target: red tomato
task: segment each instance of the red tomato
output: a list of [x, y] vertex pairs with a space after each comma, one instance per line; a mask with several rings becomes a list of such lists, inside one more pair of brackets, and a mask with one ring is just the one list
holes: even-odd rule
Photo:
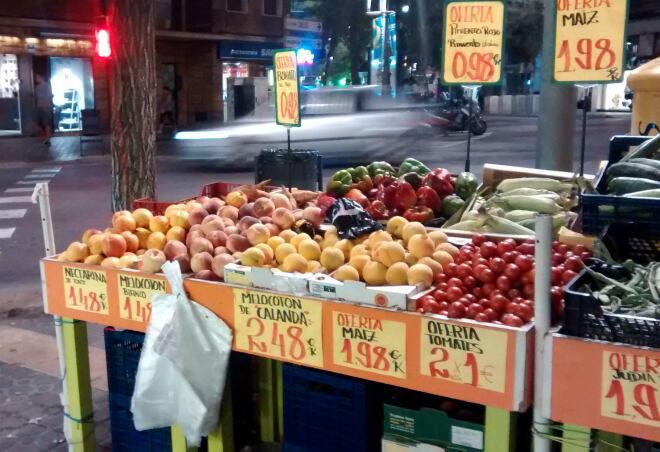
[[470, 275], [463, 279], [463, 284], [466, 289], [472, 289], [477, 285], [477, 281], [475, 277]]
[[450, 303], [446, 301], [443, 301], [438, 303], [440, 312], [441, 311], [448, 311], [450, 304]]
[[479, 276], [484, 270], [489, 269], [488, 265], [483, 265], [485, 264], [478, 263], [473, 266], [473, 276], [478, 279], [479, 279]]
[[522, 292], [518, 289], [510, 289], [506, 294], [509, 299], [513, 301], [515, 301], [515, 299], [520, 297], [522, 294]]
[[500, 290], [504, 291], [505, 292], [510, 290], [512, 286], [510, 280], [505, 276], [499, 276], [496, 281], [496, 287]]
[[581, 244], [578, 244], [574, 246], [573, 250], [572, 250], [574, 254], [579, 255], [584, 252], [588, 252], [589, 251], [587, 247], [586, 246]]
[[447, 264], [445, 269], [444, 267], [444, 272], [447, 276], [451, 278], [451, 277], [455, 276], [458, 266], [458, 265], [452, 262], [448, 264]]
[[490, 304], [489, 306], [493, 309], [498, 312], [503, 312], [506, 306], [508, 300], [503, 296], [501, 295], [497, 295], [495, 296], [490, 298]]
[[438, 291], [439, 290], [441, 290], [446, 292], [449, 287], [449, 285], [445, 282], [441, 283], [437, 286]]
[[576, 272], [569, 269], [565, 271], [562, 275], [562, 283], [565, 285], [569, 283], [577, 274]]
[[448, 279], [447, 283], [449, 287], [457, 287], [461, 288], [463, 287], [463, 283], [462, 280], [456, 277], [455, 277]]
[[471, 303], [468, 299], [463, 296], [457, 301], [461, 303], [467, 308]]
[[435, 300], [439, 302], [446, 301], [447, 298], [446, 293], [445, 291], [438, 289], [437, 289], [432, 292], [432, 296], [433, 296]]
[[502, 253], [502, 258], [508, 263], [513, 263], [516, 257], [516, 253], [515, 255], [513, 251], [510, 251], [503, 254]]
[[501, 274], [503, 273], [505, 269], [507, 264], [506, 263], [501, 257], [493, 257], [495, 258], [491, 258], [489, 266], [496, 274]]
[[592, 257], [592, 253], [588, 252], [583, 252], [579, 254], [580, 258], [583, 262], [585, 262]]
[[517, 245], [514, 239], [505, 239], [497, 244], [497, 247], [499, 255], [501, 256], [507, 252], [511, 252], [512, 251], [516, 248]]
[[480, 252], [483, 257], [488, 259], [489, 258], [496, 256], [498, 252], [497, 247], [497, 245], [493, 242], [488, 241], [483, 243], [482, 243], [480, 247]]
[[448, 317], [448, 310], [442, 310], [437, 313], [440, 315], [444, 315], [442, 316]]
[[467, 317], [473, 319], [474, 319], [478, 314], [483, 313], [484, 309], [480, 304], [476, 303], [472, 303], [468, 306], [467, 311]]
[[481, 287], [481, 291], [484, 297], [488, 297], [490, 296], [492, 291], [495, 290], [495, 285], [491, 283], [486, 283]]
[[488, 321], [492, 322], [496, 320], [499, 316], [498, 312], [489, 307], [484, 310], [484, 314], [486, 314], [487, 315], [489, 320]]
[[481, 312], [477, 314], [476, 315], [474, 318], [476, 321], [481, 322], [489, 322], [489, 317], [485, 312]]
[[436, 273], [434, 276], [433, 282], [436, 286], [439, 284], [446, 282], [447, 278], [447, 275], [443, 273]]
[[464, 279], [468, 276], [472, 276], [472, 267], [465, 263], [461, 263], [458, 267], [456, 276], [459, 278]]
[[472, 251], [469, 250], [464, 248], [461, 248], [459, 252], [458, 258], [457, 261], [464, 262], [469, 261], [472, 257]]
[[521, 304], [517, 305], [517, 310], [512, 313], [514, 314], [521, 318], [524, 322], [528, 322], [532, 320], [534, 316], [534, 311], [532, 307], [526, 304]]
[[461, 302], [455, 301], [450, 306], [448, 312], [448, 317], [453, 318], [461, 318], [465, 316], [466, 312], [466, 308]]
[[482, 265], [486, 267], [489, 267], [489, 261], [481, 257], [477, 257], [479, 258], [474, 259], [472, 264], [473, 268], [474, 268], [479, 265]]
[[562, 271], [557, 267], [553, 267], [551, 271], [551, 281], [553, 285], [556, 285], [561, 283]]
[[495, 274], [491, 269], [487, 268], [476, 275], [476, 278], [485, 283], [493, 283], [495, 280]]
[[552, 243], [552, 249], [556, 251], [557, 250], [559, 245], [562, 243], [557, 240], [554, 240]]
[[524, 255], [533, 255], [534, 253], [534, 245], [532, 244], [527, 243], [523, 243], [516, 248], [517, 251]]
[[523, 288], [523, 295], [528, 298], [533, 298], [534, 296], [534, 288], [533, 284], [526, 284]]
[[482, 244], [486, 241], [486, 239], [485, 235], [481, 234], [475, 234], [472, 239], [472, 243], [476, 246], [480, 246]]
[[518, 308], [519, 305], [516, 303], [510, 302], [506, 304], [504, 310], [505, 313], [515, 313], [515, 312]]
[[563, 288], [558, 286], [553, 286], [551, 289], [551, 301], [554, 303], [561, 301], [563, 299], [564, 293]]
[[427, 295], [422, 297], [418, 300], [417, 305], [418, 309], [421, 308], [425, 312], [436, 313], [440, 310], [437, 302], [431, 295]]
[[476, 297], [478, 298], [482, 296], [482, 292], [483, 292], [481, 287], [474, 287], [472, 290], [472, 294]]
[[485, 298], [481, 298], [480, 300], [479, 298], [479, 304], [485, 309], [490, 307], [490, 302], [489, 300]]
[[558, 252], [562, 254], [564, 254], [569, 251], [569, 246], [565, 244], [560, 244], [557, 249]]
[[533, 301], [529, 299], [525, 299], [521, 304], [524, 304], [531, 307], [533, 310], [534, 308], [534, 303]]
[[572, 257], [567, 258], [564, 264], [565, 268], [568, 270], [572, 270], [572, 271], [577, 273], [578, 272], [583, 268], [583, 264], [581, 259], [577, 256], [570, 256]]
[[520, 278], [521, 274], [521, 270], [520, 269], [516, 264], [510, 263], [505, 267], [504, 274], [504, 275], [512, 281], [516, 281]]
[[516, 258], [514, 262], [519, 267], [522, 272], [526, 272], [531, 270], [532, 269], [534, 264], [533, 259], [531, 256], [527, 256], [521, 255]]
[[468, 293], [464, 295], [464, 299], [465, 298], [471, 302], [469, 303], [476, 303], [477, 301], [477, 297], [474, 295], [470, 293]]
[[535, 274], [534, 269], [523, 274], [521, 278], [520, 279], [523, 284], [533, 284], [534, 282]]
[[507, 313], [502, 316], [501, 320], [504, 325], [515, 327], [521, 327], [523, 324], [523, 320], [519, 317], [513, 314]]
[[525, 302], [525, 299], [519, 296], [518, 297], [512, 298], [511, 301], [515, 303], [521, 304]]
[[458, 300], [463, 296], [463, 292], [461, 288], [460, 287], [452, 286], [447, 291], [447, 297], [448, 301], [452, 302], [456, 302]]
[[557, 252], [556, 252], [552, 254], [551, 261], [553, 266], [555, 266], [559, 265], [564, 262], [564, 255], [561, 254]]

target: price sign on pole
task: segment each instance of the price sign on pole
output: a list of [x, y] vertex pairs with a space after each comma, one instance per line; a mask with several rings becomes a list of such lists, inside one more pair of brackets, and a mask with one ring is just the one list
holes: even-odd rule
[[103, 271], [92, 270], [68, 265], [63, 267], [64, 273], [64, 285], [65, 305], [69, 308], [99, 314], [109, 315], [108, 303], [106, 273]]
[[628, 0], [556, 0], [555, 21], [554, 80], [558, 82], [571, 83], [606, 83], [621, 80], [623, 76], [627, 18], [628, 14]]
[[165, 280], [156, 278], [150, 278], [125, 274], [117, 274], [120, 302], [120, 318], [127, 320], [148, 323], [152, 309], [151, 304], [152, 296], [156, 294], [164, 294], [166, 291], [166, 284]]
[[505, 391], [506, 373], [506, 360], [507, 340], [508, 336], [506, 332], [437, 320], [421, 318], [420, 373], [435, 378], [473, 386], [502, 393]]
[[660, 358], [650, 353], [642, 353], [631, 349], [630, 352], [622, 352], [604, 351], [602, 363], [601, 404], [601, 415], [605, 417], [628, 421], [653, 427], [660, 428]]
[[406, 324], [402, 322], [385, 320], [360, 314], [334, 311], [332, 327], [333, 347], [333, 363], [337, 365], [398, 378], [406, 379], [406, 372], [405, 366], [406, 358]]
[[283, 359], [318, 367], [323, 367], [322, 340], [322, 302], [304, 299], [291, 295], [240, 289], [234, 289], [234, 326], [235, 346], [237, 350], [278, 359]]
[[299, 88], [298, 69], [295, 50], [278, 50], [274, 52], [274, 79], [276, 114], [276, 124], [292, 127], [300, 127], [301, 121], [299, 100], [300, 96]]
[[504, 1], [448, 1], [445, 7], [443, 37], [442, 76], [444, 84], [462, 84], [493, 85], [501, 82], [504, 35]]

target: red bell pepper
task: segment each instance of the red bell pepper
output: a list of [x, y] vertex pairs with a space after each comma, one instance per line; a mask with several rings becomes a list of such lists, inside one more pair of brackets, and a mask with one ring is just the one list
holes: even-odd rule
[[369, 205], [369, 201], [362, 191], [358, 190], [360, 189], [353, 189], [349, 190], [344, 196], [344, 197], [352, 200], [355, 201], [360, 204], [363, 208], [368, 206]]
[[404, 211], [414, 206], [417, 202], [417, 197], [416, 193], [411, 184], [407, 182], [402, 181], [398, 181], [392, 184], [396, 187], [394, 195], [394, 207], [400, 211]]
[[422, 185], [430, 187], [434, 189], [441, 199], [455, 192], [454, 187], [451, 177], [451, 173], [447, 170], [443, 168], [437, 168], [432, 171], [423, 177], [422, 181]]
[[388, 186], [393, 183], [396, 179], [390, 175], [384, 174], [378, 174], [372, 180], [374, 187], [383, 187]]
[[380, 200], [375, 200], [364, 210], [375, 220], [377, 220], [389, 218], [390, 214], [385, 204]]
[[428, 186], [421, 186], [417, 191], [418, 204], [424, 206], [429, 207], [435, 214], [439, 214], [442, 208], [442, 201], [439, 196], [437, 192], [432, 188]]
[[416, 206], [406, 210], [403, 215], [408, 221], [413, 222], [419, 222], [423, 224], [429, 221], [434, 218], [434, 214], [430, 207], [423, 206]]

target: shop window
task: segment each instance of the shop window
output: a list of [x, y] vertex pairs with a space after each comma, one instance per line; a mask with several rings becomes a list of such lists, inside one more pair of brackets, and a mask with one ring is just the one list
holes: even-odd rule
[[248, 0], [227, 0], [227, 11], [234, 12], [247, 13], [248, 9]]
[[53, 98], [55, 128], [59, 131], [75, 131], [81, 129], [81, 110], [94, 108], [93, 76], [90, 60], [85, 58], [72, 58], [50, 57], [50, 70], [51, 76], [50, 81]]
[[281, 16], [282, 12], [282, 0], [263, 0], [263, 14], [267, 16]]

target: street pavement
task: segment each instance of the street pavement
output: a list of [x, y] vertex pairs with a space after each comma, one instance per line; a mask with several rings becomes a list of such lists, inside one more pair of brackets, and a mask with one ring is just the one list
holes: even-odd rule
[[[35, 138], [0, 138], [0, 417], [0, 450], [64, 450], [61, 409], [57, 395], [60, 389], [52, 318], [43, 313], [38, 261], [45, 253], [38, 206], [31, 203], [30, 197], [36, 181], [48, 181], [57, 250], [63, 250], [70, 241], [77, 240], [85, 229], [91, 227], [102, 229], [110, 222], [110, 165], [108, 141], [84, 144], [84, 156], [80, 159], [78, 137], [54, 137], [49, 149]], [[191, 149], [207, 146], [213, 150], [213, 142], [184, 143], [169, 140], [158, 142], [157, 158], [158, 196], [159, 200], [174, 200], [198, 194], [201, 185], [215, 181], [248, 182], [254, 179], [253, 173], [220, 172], [205, 163], [185, 164], [181, 161]], [[472, 139], [472, 170], [479, 175], [485, 162], [533, 167], [537, 119], [520, 117], [488, 117], [488, 133]], [[109, 446], [107, 399], [102, 327], [89, 324], [90, 359], [93, 378], [97, 442], [102, 449]], [[599, 161], [607, 158], [609, 137], [627, 132], [630, 119], [629, 115], [600, 115], [589, 120], [585, 172], [595, 172]], [[453, 134], [448, 137], [440, 137], [430, 147], [410, 149], [408, 154], [423, 161], [432, 167], [443, 166], [455, 172], [461, 171], [465, 162], [466, 134]], [[364, 163], [388, 158], [388, 149], [379, 154], [362, 155]], [[576, 151], [574, 158], [576, 170], [579, 157]], [[326, 178], [334, 169], [324, 169]], [[576, 144], [579, 129], [576, 122]]]

